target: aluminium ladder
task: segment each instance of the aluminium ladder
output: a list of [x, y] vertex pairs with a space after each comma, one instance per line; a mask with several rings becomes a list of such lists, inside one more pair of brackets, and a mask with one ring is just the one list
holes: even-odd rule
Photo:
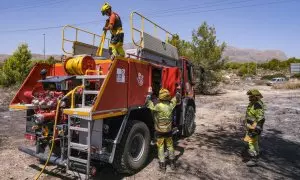
[[[81, 167], [81, 171], [84, 173], [79, 173], [75, 174], [77, 175], [82, 179], [90, 179], [91, 169], [90, 163], [91, 159], [91, 141], [94, 122], [92, 119], [82, 118], [84, 117], [79, 117], [81, 122], [82, 121], [86, 121], [87, 123], [87, 128], [85, 127], [80, 127], [73, 125], [72, 126], [71, 120], [72, 122], [71, 116], [73, 115], [68, 115], [68, 140], [67, 161], [67, 170], [76, 170], [76, 168], [74, 168], [74, 164], [78, 165], [76, 166], [86, 167], [83, 171]], [[76, 78], [78, 79], [82, 79], [83, 90], [82, 95], [82, 108], [92, 109], [91, 108], [90, 106], [86, 106], [85, 101], [86, 100], [85, 96], [91, 94], [96, 95], [100, 92], [97, 90], [86, 90], [85, 87], [86, 80], [93, 79], [105, 79], [106, 75], [85, 75], [81, 76], [77, 76]], [[87, 133], [86, 144], [79, 143], [75, 142], [72, 142], [72, 137], [71, 135], [73, 131], [77, 131], [85, 133]], [[83, 158], [76, 157], [72, 156], [71, 151], [73, 149], [77, 150], [80, 152], [85, 152], [87, 155]]]

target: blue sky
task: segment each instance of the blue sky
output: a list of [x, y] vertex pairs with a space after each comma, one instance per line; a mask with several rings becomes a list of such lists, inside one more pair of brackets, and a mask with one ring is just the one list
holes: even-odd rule
[[[109, 3], [113, 6], [113, 10], [119, 13], [122, 19], [125, 33], [125, 41], [130, 43], [131, 39], [129, 21], [130, 12], [137, 11], [143, 14], [164, 27], [173, 33], [178, 33], [182, 39], [189, 40], [191, 39], [192, 30], [197, 28], [204, 20], [210, 25], [214, 25], [217, 32], [217, 37], [221, 42], [225, 41], [228, 45], [243, 48], [253, 48], [262, 50], [275, 49], [284, 51], [288, 57], [300, 57], [300, 0], [125, 0], [110, 0]], [[2, 0], [0, 3], [0, 20], [1, 24], [0, 33], [0, 54], [11, 54], [20, 43], [25, 42], [29, 44], [30, 50], [34, 53], [43, 53], [43, 34], [46, 34], [46, 54], [62, 54], [61, 45], [61, 28], [56, 27], [68, 24], [79, 24], [78, 27], [100, 34], [106, 18], [101, 15], [99, 10], [104, 1], [88, 0], [14, 0], [6, 1]], [[27, 30], [29, 29], [46, 28], [44, 27], [52, 27], [48, 29], [34, 30]]]

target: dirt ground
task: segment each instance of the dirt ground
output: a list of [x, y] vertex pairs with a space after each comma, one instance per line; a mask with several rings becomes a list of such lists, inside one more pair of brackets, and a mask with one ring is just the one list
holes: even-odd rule
[[[300, 90], [275, 90], [265, 86], [258, 86], [264, 96], [264, 101], [267, 105], [266, 120], [261, 141], [262, 154], [257, 167], [247, 168], [241, 158], [241, 152], [245, 145], [241, 140], [243, 133], [242, 122], [248, 101], [246, 94], [247, 89], [255, 87], [250, 85], [244, 85], [242, 86], [228, 86], [223, 89], [224, 93], [217, 96], [197, 96], [197, 102], [196, 131], [194, 135], [188, 138], [180, 140], [176, 143], [177, 170], [172, 172], [168, 166], [166, 173], [157, 172], [157, 160], [154, 153], [148, 164], [143, 170], [132, 176], [128, 177], [115, 173], [110, 167], [100, 168], [96, 179], [147, 179], [151, 180], [184, 179], [231, 179], [300, 179]], [[24, 128], [24, 122], [17, 117], [24, 117], [24, 113], [4, 111], [0, 113], [0, 175], [1, 179], [32, 179], [42, 166], [38, 164], [37, 160], [17, 150], [18, 146], [25, 143], [23, 136]], [[60, 170], [51, 165], [41, 179], [74, 179], [73, 176], [57, 173]]]

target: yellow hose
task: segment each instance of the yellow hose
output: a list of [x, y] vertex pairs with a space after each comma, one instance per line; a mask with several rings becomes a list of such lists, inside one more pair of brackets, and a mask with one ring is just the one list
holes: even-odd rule
[[[57, 123], [59, 111], [59, 107], [60, 107], [61, 100], [58, 100], [58, 105], [57, 103], [56, 111], [55, 120], [53, 128], [53, 133], [52, 142], [49, 154], [47, 160], [42, 169], [39, 173], [39, 174], [33, 179], [38, 180], [45, 169], [48, 163], [52, 153], [54, 146], [56, 130]], [[66, 94], [62, 99], [69, 96], [70, 95], [72, 95], [72, 99], [74, 99], [73, 96], [74, 96], [74, 92], [80, 87], [81, 87], [83, 86], [79, 86], [75, 88], [71, 91]], [[72, 103], [74, 103], [73, 101]], [[72, 105], [73, 107], [73, 104]]]
[[[90, 69], [86, 70], [85, 75], [88, 75], [88, 73], [98, 73], [100, 75], [104, 74], [103, 73], [103, 71], [101, 69], [97, 70], [88, 70]], [[101, 67], [100, 66], [100, 68], [101, 68]]]
[[101, 40], [100, 45], [97, 50], [96, 56], [97, 55], [98, 56], [102, 56], [103, 48], [106, 36], [106, 31], [103, 31]]
[[67, 59], [64, 63], [64, 67], [65, 71], [66, 72], [70, 75], [85, 75], [85, 71], [89, 69], [92, 70], [93, 70], [96, 68], [96, 64], [94, 59], [90, 56], [84, 55], [81, 55], [73, 57]]

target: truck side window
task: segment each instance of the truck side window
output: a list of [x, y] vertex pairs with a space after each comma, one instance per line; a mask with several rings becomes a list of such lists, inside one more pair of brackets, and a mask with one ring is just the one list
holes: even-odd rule
[[157, 69], [155, 68], [153, 69], [152, 70], [152, 87], [153, 95], [157, 97], [158, 97], [159, 91], [161, 87], [162, 70], [161, 69]]
[[188, 80], [191, 84], [193, 80], [193, 67], [189, 64], [187, 64], [188, 76]]

